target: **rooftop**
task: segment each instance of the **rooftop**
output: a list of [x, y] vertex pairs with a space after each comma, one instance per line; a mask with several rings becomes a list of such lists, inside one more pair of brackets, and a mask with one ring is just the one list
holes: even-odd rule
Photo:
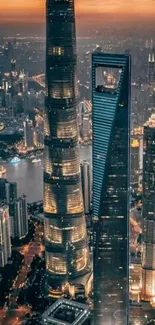
[[42, 316], [43, 322], [44, 325], [74, 325], [79, 324], [77, 325], [82, 325], [85, 321], [90, 315], [90, 310], [88, 305], [83, 304], [73, 301], [62, 298], [62, 299], [57, 300]]
[[155, 128], [155, 113], [153, 113], [148, 120], [144, 125], [145, 126], [152, 127], [150, 128]]

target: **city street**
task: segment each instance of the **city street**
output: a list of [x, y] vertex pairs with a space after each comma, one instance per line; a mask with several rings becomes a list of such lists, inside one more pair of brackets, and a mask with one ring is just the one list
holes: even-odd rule
[[150, 320], [150, 319], [155, 317], [155, 311], [154, 309], [150, 310], [145, 310], [139, 307], [131, 307], [130, 310], [130, 323], [128, 324], [133, 325], [147, 325], [148, 320]]
[[25, 320], [25, 314], [31, 311], [29, 309], [28, 307], [21, 307], [17, 309], [13, 309], [5, 310], [6, 309], [0, 310], [0, 325], [23, 325], [23, 321]]
[[37, 224], [36, 229], [34, 236], [34, 240], [29, 243], [29, 244], [19, 248], [18, 249], [19, 252], [24, 255], [24, 263], [19, 271], [19, 273], [13, 284], [12, 291], [10, 294], [9, 301], [9, 305], [8, 309], [4, 308], [0, 312], [0, 325], [18, 325], [22, 324], [23, 320], [25, 320], [25, 314], [31, 312], [29, 308], [27, 306], [18, 308], [16, 308], [18, 295], [21, 287], [24, 286], [27, 276], [28, 273], [30, 269], [30, 265], [35, 255], [37, 255], [41, 256], [44, 249], [42, 242], [43, 226], [38, 226]]

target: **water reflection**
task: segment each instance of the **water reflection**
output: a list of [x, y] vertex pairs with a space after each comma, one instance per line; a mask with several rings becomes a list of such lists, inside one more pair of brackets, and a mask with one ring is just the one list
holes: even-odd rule
[[[42, 200], [43, 196], [43, 159], [42, 159], [40, 163], [32, 163], [32, 159], [25, 159], [23, 160], [22, 160], [18, 163], [14, 164], [10, 163], [4, 164], [2, 165], [6, 167], [7, 173], [7, 179], [10, 181], [17, 182], [18, 192], [19, 195], [23, 194], [23, 193], [27, 195], [27, 201], [31, 203], [40, 200]], [[91, 154], [92, 154], [92, 150], [91, 146], [86, 146], [88, 147], [81, 148], [80, 152], [81, 156], [81, 160], [88, 159], [91, 163], [92, 159]]]

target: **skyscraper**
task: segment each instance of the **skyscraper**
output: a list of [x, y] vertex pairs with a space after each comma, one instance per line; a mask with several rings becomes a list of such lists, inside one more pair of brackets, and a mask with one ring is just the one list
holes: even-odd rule
[[28, 149], [32, 149], [34, 145], [34, 129], [32, 120], [27, 119], [24, 123], [24, 135], [25, 145]]
[[9, 208], [6, 206], [2, 206], [4, 207], [0, 207], [0, 267], [4, 267], [8, 262], [8, 258], [11, 257], [11, 246], [10, 231], [10, 227], [9, 212]]
[[17, 94], [17, 86], [16, 84], [17, 80], [17, 76], [18, 74], [16, 68], [16, 61], [17, 60], [13, 59], [11, 61], [11, 72], [10, 76], [11, 80], [11, 95], [14, 96]]
[[6, 182], [5, 187], [5, 196], [6, 204], [8, 204], [8, 205], [12, 202], [17, 198], [17, 183], [13, 182], [12, 183], [10, 182]]
[[155, 216], [154, 218], [155, 212], [155, 114], [152, 114], [150, 118], [144, 126], [144, 141], [143, 145], [144, 149], [143, 156], [143, 242], [142, 265], [142, 300], [146, 301], [155, 302]]
[[90, 166], [88, 161], [86, 160], [85, 160], [81, 162], [81, 173], [82, 189], [84, 204], [84, 209], [86, 214], [88, 214], [90, 212], [90, 208], [91, 192], [91, 188], [90, 171]]
[[45, 238], [46, 256], [47, 286], [51, 295], [61, 295], [64, 287], [67, 287], [68, 283], [75, 278], [84, 274], [88, 271], [89, 259], [89, 254], [87, 242], [87, 237], [86, 224], [84, 212], [81, 185], [77, 118], [76, 112], [78, 96], [76, 69], [76, 48], [75, 25], [74, 0], [64, 0], [60, 1], [52, 0], [47, 0], [46, 16], [47, 24], [46, 65], [46, 92], [45, 124], [44, 168], [44, 222]]
[[5, 188], [7, 181], [8, 180], [4, 178], [0, 178], [0, 202], [3, 202], [4, 203], [6, 199], [6, 188]]
[[138, 188], [139, 178], [140, 170], [139, 155], [140, 147], [140, 143], [139, 139], [134, 139], [132, 136], [131, 141], [131, 173], [131, 179], [130, 181], [131, 187], [135, 189]]
[[27, 210], [27, 206], [26, 197], [27, 196], [23, 195], [10, 204], [10, 211], [11, 229], [11, 234], [12, 238], [16, 238], [20, 239], [26, 236], [28, 232], [28, 223]]
[[99, 53], [95, 52], [92, 58], [92, 81], [93, 123], [93, 205], [94, 227], [94, 325], [128, 325], [128, 299], [129, 295], [128, 282], [128, 254], [128, 238], [129, 206], [129, 177], [130, 125], [130, 56], [126, 55], [116, 55]]
[[153, 82], [155, 82], [155, 55], [154, 53], [150, 53], [152, 54], [149, 54], [148, 65], [148, 83], [151, 84]]
[[89, 113], [86, 114], [86, 112], [83, 117], [82, 133], [83, 138], [86, 142], [89, 138], [90, 130], [90, 120]]

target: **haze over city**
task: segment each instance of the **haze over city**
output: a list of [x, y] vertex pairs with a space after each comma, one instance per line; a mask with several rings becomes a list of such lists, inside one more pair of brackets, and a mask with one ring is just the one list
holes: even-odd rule
[[[98, 1], [88, 0], [83, 1], [81, 0], [76, 0], [75, 3], [77, 23], [77, 30], [78, 34], [85, 36], [89, 34], [88, 28], [91, 29], [102, 29], [103, 27], [110, 26], [112, 27], [117, 22], [118, 27], [123, 24], [124, 27], [134, 24], [143, 23], [143, 27], [149, 28], [147, 27], [150, 22], [154, 25], [155, 5], [155, 0], [145, 0], [139, 1], [133, 0], [129, 2], [124, 0], [96, 0]], [[0, 21], [1, 31], [0, 33], [6, 35], [8, 30], [13, 28], [13, 31], [23, 33], [27, 33], [30, 29], [36, 33], [43, 33], [44, 29], [45, 17], [45, 0], [28, 0], [28, 1], [12, 0], [0, 1]]]

